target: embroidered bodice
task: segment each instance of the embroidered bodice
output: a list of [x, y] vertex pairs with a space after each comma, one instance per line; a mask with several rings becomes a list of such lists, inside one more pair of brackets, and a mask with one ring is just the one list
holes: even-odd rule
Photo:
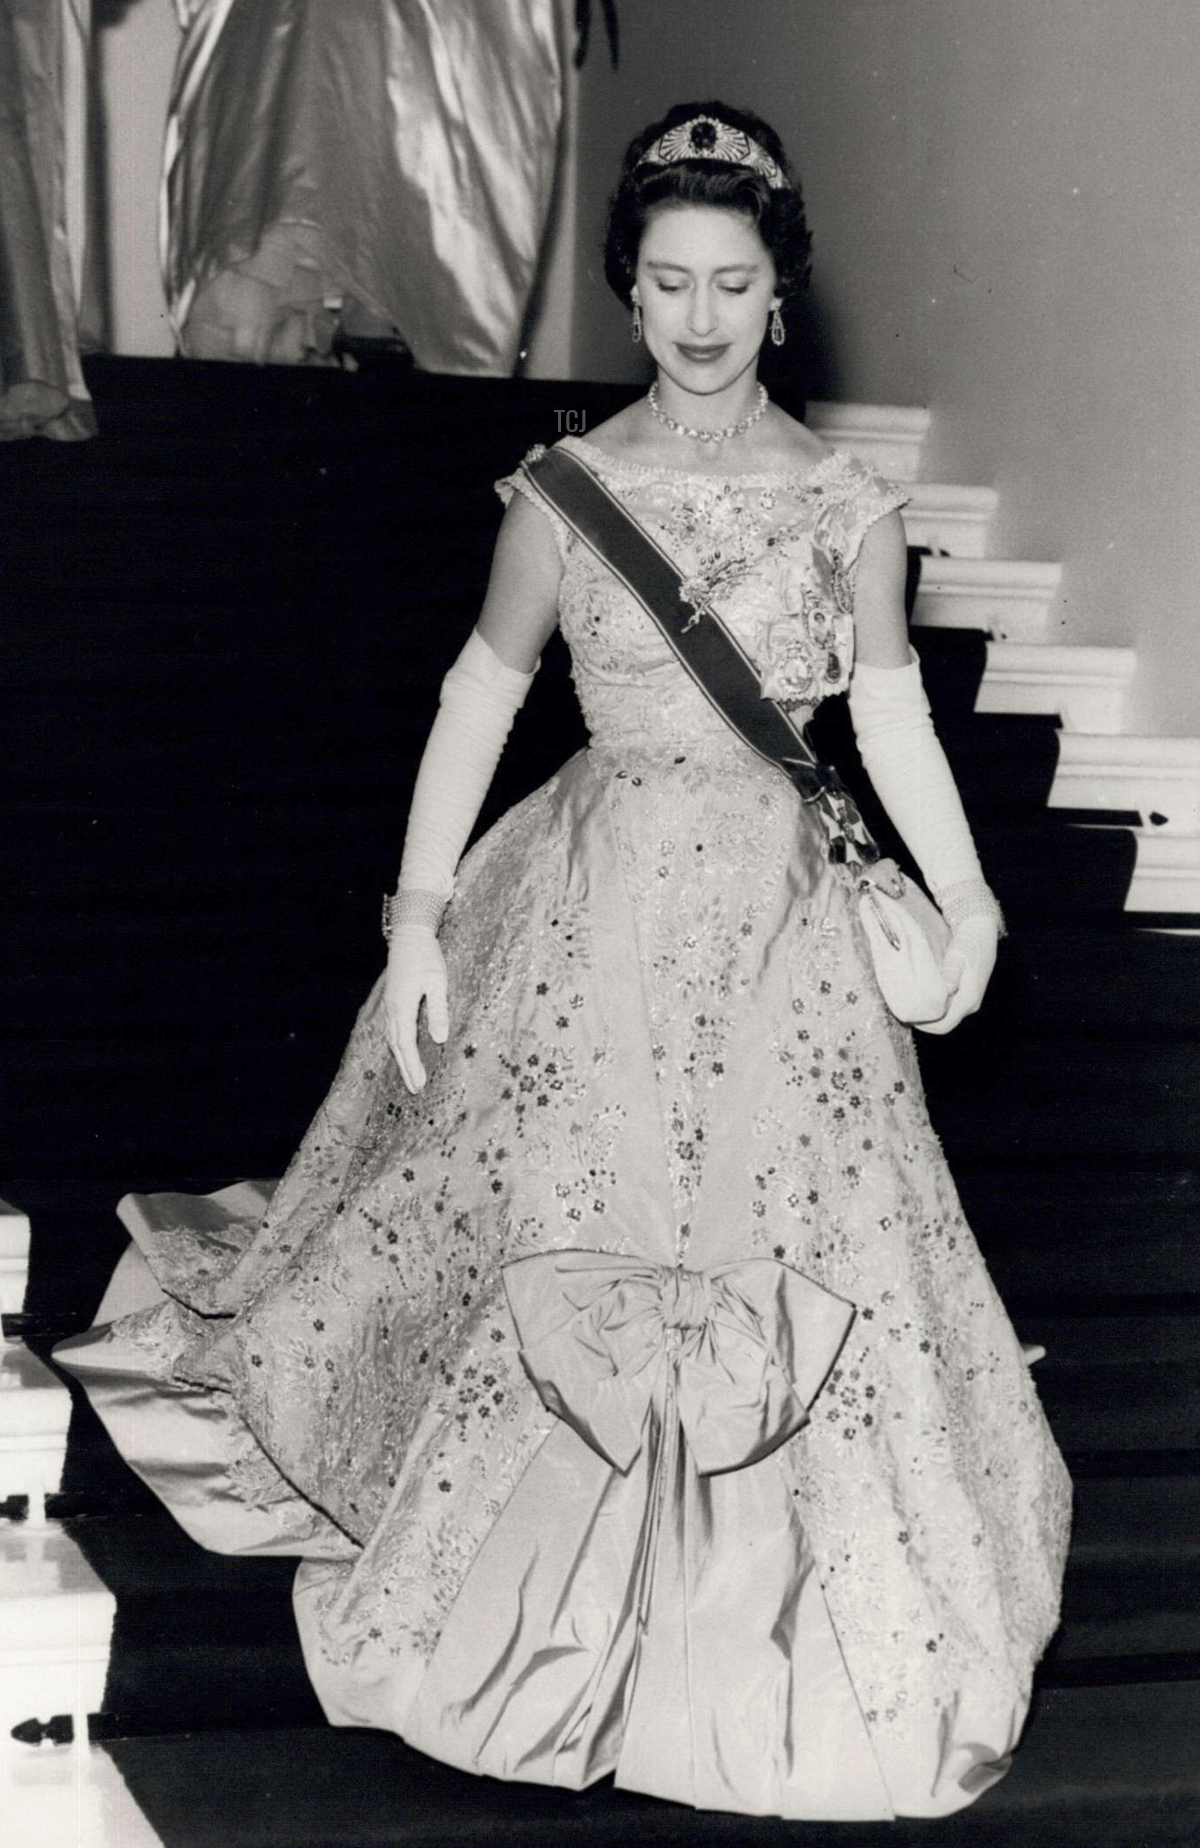
[[[854, 658], [853, 583], [862, 538], [873, 521], [905, 502], [907, 495], [843, 452], [833, 451], [809, 470], [774, 470], [729, 476], [647, 465], [615, 458], [584, 439], [568, 437], [562, 443], [595, 471], [673, 558], [687, 582], [703, 588], [760, 668], [763, 693], [805, 711], [847, 686]], [[649, 749], [727, 743], [729, 729], [694, 686], [648, 615], [583, 543], [550, 513], [565, 569], [560, 592], [560, 623], [572, 657], [575, 685], [594, 746]], [[514, 488], [529, 492], [519, 472], [496, 484], [506, 501]]]

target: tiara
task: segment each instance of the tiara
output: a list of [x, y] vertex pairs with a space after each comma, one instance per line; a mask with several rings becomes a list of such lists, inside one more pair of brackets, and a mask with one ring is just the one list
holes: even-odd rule
[[688, 159], [712, 160], [747, 167], [761, 175], [771, 188], [786, 188], [789, 184], [779, 165], [762, 146], [745, 132], [711, 116], [698, 116], [664, 133], [641, 158], [639, 165], [647, 164], [664, 166]]

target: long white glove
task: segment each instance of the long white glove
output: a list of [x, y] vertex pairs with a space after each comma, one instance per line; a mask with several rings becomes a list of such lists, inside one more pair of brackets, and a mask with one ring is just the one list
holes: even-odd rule
[[915, 654], [904, 668], [880, 668], [856, 662], [849, 689], [849, 709], [863, 763], [888, 814], [907, 845], [953, 931], [942, 968], [952, 992], [947, 1014], [924, 1030], [944, 1035], [980, 1005], [992, 972], [1003, 921], [998, 904], [984, 879], [957, 788], [934, 729]]
[[392, 903], [384, 1004], [387, 1037], [407, 1088], [415, 1093], [427, 1079], [416, 1043], [420, 1003], [425, 1003], [427, 1029], [436, 1043], [444, 1043], [449, 1025], [446, 967], [436, 936], [442, 913], [453, 892], [455, 869], [476, 820], [516, 714], [535, 676], [506, 666], [476, 629], [442, 682], [438, 712], [422, 756], [408, 822], [397, 894]]

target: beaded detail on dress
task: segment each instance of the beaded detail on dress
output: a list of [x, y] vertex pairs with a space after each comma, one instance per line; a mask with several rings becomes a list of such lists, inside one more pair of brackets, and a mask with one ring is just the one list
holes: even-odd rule
[[[853, 576], [863, 536], [876, 519], [907, 502], [904, 490], [871, 474], [858, 460], [835, 450], [808, 471], [772, 470], [733, 477], [654, 468], [612, 457], [581, 438], [566, 438], [562, 443], [596, 471], [671, 555], [686, 580], [704, 588], [762, 670], [762, 691], [794, 708], [811, 708], [829, 694], [846, 690], [853, 662]], [[640, 607], [557, 517], [535, 500], [554, 526], [565, 568], [561, 597], [561, 624], [572, 653], [575, 682], [593, 742], [605, 744], [642, 735], [669, 743], [718, 735], [726, 724], [679, 670], [674, 654]], [[496, 484], [503, 497], [530, 489], [519, 471]]]

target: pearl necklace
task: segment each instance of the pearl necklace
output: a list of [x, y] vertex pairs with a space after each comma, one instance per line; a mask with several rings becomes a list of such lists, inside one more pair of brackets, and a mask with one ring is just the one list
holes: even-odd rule
[[650, 387], [647, 400], [651, 412], [658, 421], [674, 433], [706, 443], [718, 442], [743, 433], [762, 418], [768, 406], [769, 400], [766, 387], [760, 382], [758, 386], [758, 400], [755, 408], [738, 422], [718, 429], [704, 429], [689, 427], [670, 417], [660, 406], [657, 379]]

